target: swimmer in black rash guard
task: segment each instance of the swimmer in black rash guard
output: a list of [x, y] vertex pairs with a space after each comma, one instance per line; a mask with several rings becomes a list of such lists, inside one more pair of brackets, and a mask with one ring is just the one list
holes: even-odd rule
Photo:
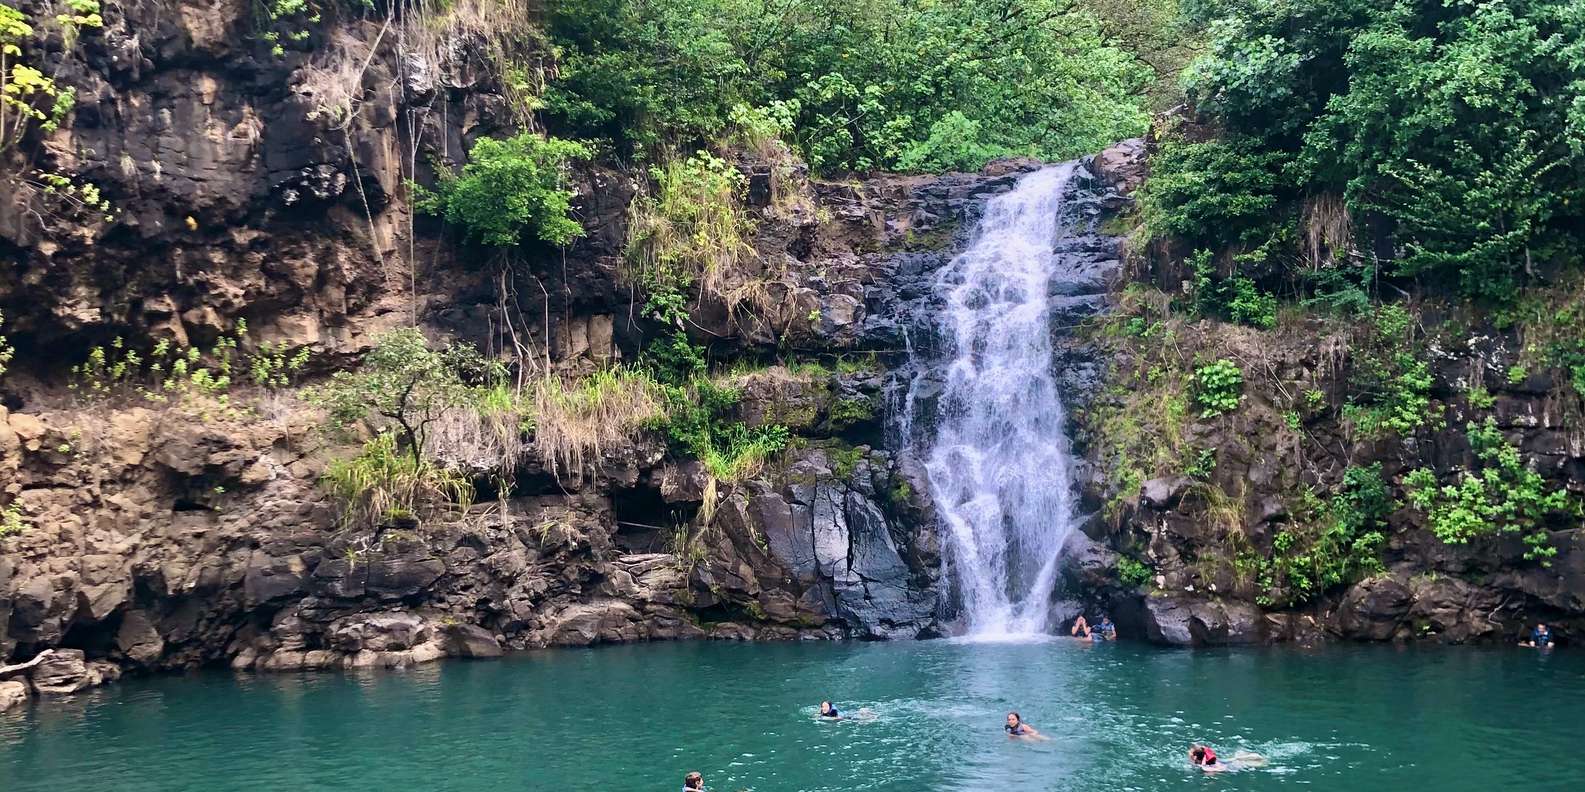
[[1033, 727], [1022, 721], [1020, 714], [1016, 712], [1008, 712], [1004, 729], [1009, 738], [1044, 741], [1049, 739]]

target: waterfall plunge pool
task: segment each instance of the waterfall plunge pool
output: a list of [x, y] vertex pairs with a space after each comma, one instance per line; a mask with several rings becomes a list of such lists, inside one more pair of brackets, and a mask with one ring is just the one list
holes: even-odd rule
[[[1585, 760], [1577, 746], [1585, 715], [1585, 654], [1512, 649], [1345, 647], [1174, 651], [1125, 642], [1103, 645], [1057, 640], [1030, 644], [927, 642], [810, 644], [678, 643], [535, 652], [490, 662], [445, 662], [402, 672], [242, 675], [219, 671], [138, 679], [0, 715], [0, 788], [9, 792], [287, 790], [591, 790], [676, 790], [686, 770], [703, 771], [710, 790], [769, 792], [904, 790], [1395, 790], [1585, 789]], [[1188, 767], [1183, 754], [1191, 740], [1205, 740], [1225, 753], [1248, 747], [1272, 758], [1268, 768], [1206, 777]], [[821, 697], [877, 713], [872, 722], [820, 723], [812, 716]], [[1055, 739], [1042, 743], [1011, 742], [999, 729], [1009, 708]]]

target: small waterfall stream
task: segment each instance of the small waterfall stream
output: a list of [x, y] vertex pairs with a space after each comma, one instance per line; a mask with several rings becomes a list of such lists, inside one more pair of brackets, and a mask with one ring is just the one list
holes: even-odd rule
[[1059, 261], [1052, 248], [1065, 232], [1064, 195], [1077, 166], [1069, 162], [1024, 175], [1011, 191], [989, 199], [968, 247], [938, 272], [934, 288], [944, 304], [937, 333], [945, 349], [933, 365], [942, 382], [932, 439], [928, 440], [924, 457], [947, 542], [946, 573], [959, 598], [967, 638], [981, 640], [1013, 639], [1046, 633], [1048, 611], [1061, 549], [1075, 522], [1064, 408], [1054, 379], [1049, 288]]

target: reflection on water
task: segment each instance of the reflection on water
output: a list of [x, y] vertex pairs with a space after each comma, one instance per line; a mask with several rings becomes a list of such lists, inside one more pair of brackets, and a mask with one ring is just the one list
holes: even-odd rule
[[[399, 672], [241, 676], [218, 672], [132, 681], [0, 718], [0, 791], [105, 790], [177, 792], [220, 790], [674, 790], [687, 769], [703, 771], [712, 789], [803, 792], [847, 790], [1260, 790], [1294, 786], [1315, 790], [1496, 790], [1520, 775], [1535, 789], [1585, 788], [1585, 762], [1576, 746], [1585, 698], [1585, 656], [1497, 650], [1407, 650], [1343, 647], [1312, 653], [1284, 650], [1178, 652], [1059, 640], [1023, 646], [940, 642], [828, 645], [676, 644], [532, 653], [500, 662], [448, 663]], [[1244, 747], [1271, 758], [1268, 768], [1206, 778], [1187, 766], [1183, 753], [1192, 740], [1208, 741], [1227, 754]], [[1054, 739], [1037, 743], [1007, 740], [999, 726], [1010, 709]], [[826, 697], [849, 713], [869, 708], [874, 721], [821, 722], [813, 707]]]

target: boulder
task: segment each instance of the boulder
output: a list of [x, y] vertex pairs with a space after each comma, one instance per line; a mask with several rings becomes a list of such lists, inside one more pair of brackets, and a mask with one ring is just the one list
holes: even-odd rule
[[164, 649], [164, 642], [145, 612], [141, 610], [132, 610], [124, 615], [115, 637], [116, 648], [129, 659], [139, 664], [150, 665], [159, 659]]
[[1414, 600], [1410, 589], [1396, 579], [1383, 577], [1365, 580], [1355, 584], [1345, 593], [1336, 613], [1335, 622], [1338, 632], [1345, 638], [1380, 641], [1394, 638], [1404, 624]]
[[1145, 505], [1163, 511], [1172, 509], [1176, 506], [1192, 482], [1188, 477], [1170, 477], [1156, 478], [1147, 481], [1142, 485], [1140, 495]]
[[445, 630], [447, 641], [448, 653], [453, 656], [472, 658], [491, 658], [503, 656], [504, 652], [500, 644], [492, 633], [479, 626], [459, 623], [448, 625]]
[[0, 681], [0, 712], [3, 712], [26, 702], [30, 696], [30, 690], [25, 682], [18, 680]]
[[1154, 643], [1178, 646], [1203, 646], [1253, 644], [1261, 641], [1263, 620], [1259, 609], [1250, 603], [1232, 600], [1210, 600], [1177, 595], [1145, 597], [1143, 625], [1146, 639]]
[[1147, 174], [1148, 153], [1146, 144], [1142, 139], [1134, 138], [1119, 142], [1105, 149], [1096, 155], [1093, 160], [1093, 168], [1097, 175], [1113, 185], [1119, 193], [1130, 194], [1143, 184]]
[[92, 686], [103, 680], [99, 675], [91, 673], [83, 651], [78, 649], [57, 649], [46, 652], [47, 656], [29, 671], [29, 679], [35, 691], [44, 696], [59, 696], [70, 695]]
[[429, 641], [434, 631], [422, 617], [408, 613], [381, 613], [347, 617], [331, 623], [326, 635], [328, 643], [335, 649], [350, 654], [362, 651], [386, 652], [407, 650]]

